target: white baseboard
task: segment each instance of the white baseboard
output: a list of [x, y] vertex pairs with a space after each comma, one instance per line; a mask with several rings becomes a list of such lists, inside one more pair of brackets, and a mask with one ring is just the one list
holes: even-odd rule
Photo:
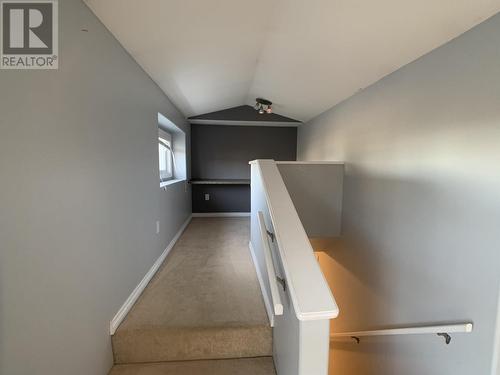
[[110, 334], [113, 335], [134, 304], [142, 293], [152, 278], [158, 270], [177, 241], [180, 237], [191, 220], [192, 216], [190, 216], [184, 223], [174, 237], [167, 247], [162, 253], [141, 281], [129, 296], [119, 310], [110, 323]]
[[274, 327], [274, 316], [272, 306], [270, 301], [265, 287], [264, 280], [260, 271], [255, 253], [253, 246], [251, 242], [249, 242], [249, 247], [252, 259], [254, 264], [258, 279], [261, 291], [263, 297], [266, 310], [271, 327]]
[[494, 343], [494, 353], [492, 361], [492, 364], [491, 375], [500, 375], [500, 287], [499, 289], [499, 295], [497, 305], [497, 315], [495, 332]]
[[193, 212], [192, 217], [250, 217], [252, 213], [248, 212], [217, 212], [215, 213], [194, 213]]

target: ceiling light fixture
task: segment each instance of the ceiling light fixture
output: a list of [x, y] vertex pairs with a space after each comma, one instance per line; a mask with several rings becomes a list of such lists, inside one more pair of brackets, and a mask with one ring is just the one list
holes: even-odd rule
[[254, 107], [259, 113], [260, 114], [271, 114], [272, 112], [272, 102], [268, 100], [261, 98], [256, 98], [256, 103]]

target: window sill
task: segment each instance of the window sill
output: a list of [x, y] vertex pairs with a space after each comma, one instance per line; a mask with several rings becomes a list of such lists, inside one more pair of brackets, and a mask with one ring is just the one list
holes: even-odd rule
[[184, 182], [187, 180], [183, 179], [174, 179], [170, 180], [163, 182], [160, 183], [160, 188], [165, 188], [166, 190], [166, 187], [180, 182]]

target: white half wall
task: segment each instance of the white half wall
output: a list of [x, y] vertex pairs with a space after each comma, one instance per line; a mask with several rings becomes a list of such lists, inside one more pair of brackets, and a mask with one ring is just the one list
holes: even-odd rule
[[500, 15], [497, 15], [451, 42], [385, 78], [299, 128], [298, 160], [342, 160], [346, 162], [342, 219], [342, 238], [327, 254], [330, 264], [329, 281], [342, 313], [332, 325], [335, 332], [354, 331], [392, 326], [461, 321], [474, 321], [473, 334], [455, 336], [448, 347], [434, 336], [381, 338], [366, 340], [358, 345], [348, 342], [332, 344], [331, 374], [360, 375], [374, 374], [441, 375], [491, 374], [500, 272]]
[[[329, 338], [329, 320], [338, 316], [338, 308], [314, 255], [310, 244], [279, 170], [273, 160], [258, 160], [251, 163], [251, 249], [261, 288], [273, 329], [273, 357], [278, 375], [328, 375]], [[272, 303], [273, 295], [270, 284], [276, 280], [270, 280], [267, 268], [265, 251], [269, 251], [276, 276], [285, 281], [286, 287], [277, 286], [284, 314], [273, 316]], [[259, 217], [261, 212], [265, 222], [265, 230], [273, 234], [273, 238], [270, 242], [271, 251], [264, 246]]]
[[[113, 361], [109, 331], [110, 321], [175, 235], [191, 213], [190, 187], [181, 182], [160, 190], [158, 171], [158, 113], [162, 113], [188, 134], [189, 128], [182, 115], [162, 92], [80, 0], [60, 0], [59, 5], [60, 52], [59, 71], [0, 70], [0, 374], [75, 375], [107, 375]], [[156, 234], [156, 220], [160, 220], [160, 233]]]

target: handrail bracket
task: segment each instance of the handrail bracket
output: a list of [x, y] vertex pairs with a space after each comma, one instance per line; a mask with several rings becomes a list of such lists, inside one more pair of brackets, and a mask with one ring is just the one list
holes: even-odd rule
[[282, 287], [284, 292], [286, 292], [286, 281], [284, 279], [277, 276], [276, 275], [276, 279], [278, 282]]
[[447, 345], [450, 344], [451, 340], [451, 336], [447, 333], [437, 333], [437, 335], [443, 337], [445, 340], [445, 342]]
[[275, 236], [274, 233], [266, 229], [266, 232], [269, 237], [270, 237], [271, 241], [272, 242], [274, 243]]

